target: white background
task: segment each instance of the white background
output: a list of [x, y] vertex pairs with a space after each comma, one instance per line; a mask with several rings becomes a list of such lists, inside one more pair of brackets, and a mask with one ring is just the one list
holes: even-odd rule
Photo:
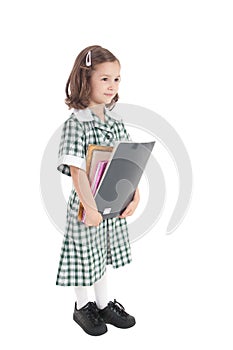
[[[82, 346], [88, 349], [115, 349], [131, 347], [143, 347], [150, 342], [150, 347], [161, 350], [174, 349], [232, 349], [233, 344], [232, 335], [233, 294], [232, 273], [233, 259], [232, 250], [232, 131], [231, 122], [233, 109], [232, 98], [233, 65], [232, 40], [233, 25], [231, 1], [146, 1], [141, 2], [79, 1], [6, 1], [0, 10], [1, 48], [0, 80], [1, 84], [1, 252], [1, 296], [0, 314], [2, 319], [1, 340], [4, 349], [74, 349]], [[151, 109], [165, 118], [179, 133], [188, 151], [192, 162], [194, 181], [192, 201], [185, 219], [175, 232], [169, 236], [164, 234], [169, 217], [163, 218], [153, 230], [132, 245], [133, 263], [119, 270], [109, 270], [110, 297], [116, 297], [137, 320], [136, 326], [128, 330], [122, 330], [109, 326], [109, 333], [97, 338], [86, 335], [72, 320], [74, 294], [72, 288], [55, 287], [55, 282], [62, 238], [45, 213], [40, 195], [40, 164], [44, 150], [50, 137], [67, 117], [67, 110], [64, 104], [64, 87], [75, 58], [81, 49], [91, 44], [99, 44], [111, 50], [120, 60], [122, 65], [121, 102], [136, 104]], [[174, 187], [178, 179], [174, 176]]]

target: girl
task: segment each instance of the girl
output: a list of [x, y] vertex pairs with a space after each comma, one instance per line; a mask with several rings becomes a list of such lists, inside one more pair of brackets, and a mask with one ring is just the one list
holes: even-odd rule
[[[127, 313], [122, 305], [116, 301], [108, 301], [107, 292], [107, 286], [106, 265], [111, 264], [115, 269], [131, 262], [131, 254], [126, 217], [133, 214], [139, 202], [139, 190], [136, 190], [133, 200], [119, 217], [103, 220], [102, 216], [98, 211], [85, 170], [86, 166], [85, 160], [88, 144], [99, 144], [109, 146], [114, 146], [114, 140], [131, 140], [122, 120], [110, 110], [118, 100], [118, 91], [120, 79], [120, 64], [118, 59], [110, 52], [100, 46], [90, 46], [81, 51], [77, 57], [66, 85], [66, 103], [72, 111], [71, 116], [64, 122], [59, 149], [57, 169], [64, 174], [72, 177], [73, 186], [67, 205], [66, 226], [58, 271], [56, 284], [63, 286], [74, 286], [77, 300], [74, 309], [73, 318], [82, 328], [86, 332], [91, 335], [101, 335], [107, 331], [106, 322], [121, 328], [129, 328], [135, 324], [135, 318]], [[86, 212], [85, 223], [78, 221], [78, 211], [80, 200]], [[88, 296], [88, 286], [94, 286], [96, 302], [89, 301]]]

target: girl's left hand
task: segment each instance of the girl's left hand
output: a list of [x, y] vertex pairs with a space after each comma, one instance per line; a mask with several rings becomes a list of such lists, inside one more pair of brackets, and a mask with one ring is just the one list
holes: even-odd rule
[[131, 216], [133, 214], [137, 207], [139, 202], [139, 194], [138, 187], [135, 193], [134, 198], [129, 204], [122, 214], [119, 216], [117, 217], [120, 218], [124, 218], [128, 216]]

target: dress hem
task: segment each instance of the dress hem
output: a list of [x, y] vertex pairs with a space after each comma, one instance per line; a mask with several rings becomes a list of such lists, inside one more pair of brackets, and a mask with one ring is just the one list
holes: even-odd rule
[[[97, 281], [101, 279], [106, 271], [106, 268], [104, 272], [100, 277], [101, 278], [96, 279], [92, 284], [76, 284], [74, 283], [62, 284], [58, 282], [56, 282], [56, 286], [66, 287], [70, 287], [87, 286], [93, 286]], [[117, 266], [110, 264], [112, 263], [105, 264], [108, 265], [113, 265], [111, 266], [115, 269], [117, 269], [126, 265], [127, 265], [132, 262], [132, 259], [118, 266], [116, 265]]]

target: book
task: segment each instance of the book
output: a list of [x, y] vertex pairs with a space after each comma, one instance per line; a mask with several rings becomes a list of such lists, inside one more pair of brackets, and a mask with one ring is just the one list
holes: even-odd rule
[[[91, 187], [95, 185], [93, 184], [96, 171], [98, 163], [102, 161], [106, 162], [110, 159], [113, 148], [112, 146], [106, 146], [91, 144], [88, 145], [88, 146], [86, 158], [86, 173], [91, 186]], [[80, 201], [78, 213], [78, 220], [84, 222], [85, 217], [85, 213], [83, 205], [81, 201]], [[95, 190], [96, 191], [97, 187]]]
[[[91, 190], [93, 195], [95, 195], [98, 185], [103, 175], [105, 169], [108, 162], [106, 161], [99, 161], [96, 167], [94, 178], [91, 183]], [[85, 211], [83, 208], [82, 222], [85, 222], [85, 218], [86, 216]]]
[[[156, 141], [146, 142], [120, 141], [116, 141], [114, 147], [107, 146], [93, 145], [88, 146], [86, 161], [86, 171], [97, 207], [104, 219], [117, 217], [123, 213], [127, 206], [132, 200], [137, 187], [150, 156]], [[80, 202], [78, 217], [79, 221], [85, 221], [85, 213], [82, 203]]]

